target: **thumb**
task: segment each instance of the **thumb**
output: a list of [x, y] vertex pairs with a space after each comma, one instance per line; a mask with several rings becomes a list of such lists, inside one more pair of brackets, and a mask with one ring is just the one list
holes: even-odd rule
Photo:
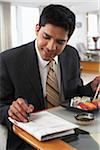
[[34, 110], [34, 106], [31, 104], [29, 104], [28, 109], [28, 113], [32, 113]]

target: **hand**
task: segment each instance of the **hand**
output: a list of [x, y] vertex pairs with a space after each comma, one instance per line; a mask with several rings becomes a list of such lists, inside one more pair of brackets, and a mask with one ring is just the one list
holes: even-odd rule
[[[97, 88], [100, 83], [100, 76], [99, 76], [95, 77], [95, 78], [91, 83], [92, 90], [95, 92]], [[100, 93], [100, 88], [99, 91]]]
[[99, 107], [100, 109], [100, 100], [96, 99], [98, 100], [93, 100], [92, 103], [96, 105], [98, 109]]
[[34, 106], [30, 104], [27, 104], [23, 98], [18, 98], [17, 100], [12, 102], [12, 106], [11, 104], [9, 109], [8, 112], [9, 117], [10, 117], [18, 121], [24, 122], [28, 122], [27, 114], [33, 112], [34, 108]]

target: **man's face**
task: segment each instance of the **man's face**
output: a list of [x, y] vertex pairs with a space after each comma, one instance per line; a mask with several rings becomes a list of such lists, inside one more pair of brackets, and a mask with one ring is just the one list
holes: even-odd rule
[[64, 49], [67, 43], [68, 39], [68, 32], [66, 32], [63, 28], [56, 26], [55, 26], [51, 24], [46, 24], [45, 26], [41, 26], [41, 27], [38, 25], [36, 25], [36, 30], [37, 40], [37, 44], [40, 54], [42, 58], [42, 59], [47, 60], [52, 60], [55, 56], [61, 54]]

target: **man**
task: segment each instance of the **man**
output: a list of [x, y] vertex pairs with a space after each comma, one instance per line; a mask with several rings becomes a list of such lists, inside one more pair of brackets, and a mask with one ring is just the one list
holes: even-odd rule
[[83, 86], [83, 83], [80, 77], [80, 61], [78, 53], [76, 49], [66, 44], [67, 43], [73, 32], [75, 28], [75, 17], [74, 13], [67, 8], [63, 6], [59, 5], [50, 5], [45, 7], [40, 17], [39, 24], [36, 25], [36, 33], [37, 37], [35, 41], [7, 51], [1, 53], [0, 58], [0, 122], [8, 128], [8, 138], [7, 149], [11, 150], [24, 149], [31, 149], [31, 147], [15, 135], [12, 130], [12, 124], [9, 122], [8, 117], [9, 116], [18, 121], [27, 122], [27, 113], [36, 112], [34, 111], [42, 110], [48, 107], [48, 100], [46, 90], [46, 82], [48, 70], [48, 65], [50, 61], [55, 60], [55, 70], [58, 81], [59, 89], [59, 104], [63, 100], [69, 100], [73, 97], [78, 95], [79, 96], [87, 95], [88, 96], [93, 96], [98, 84], [100, 83], [100, 76], [96, 77], [92, 82], [85, 86]]

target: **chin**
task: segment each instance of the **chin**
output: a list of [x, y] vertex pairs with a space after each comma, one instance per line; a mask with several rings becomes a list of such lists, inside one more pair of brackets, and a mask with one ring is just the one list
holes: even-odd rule
[[45, 55], [42, 55], [42, 59], [48, 61], [52, 60], [54, 57]]
[[46, 61], [50, 61], [51, 59], [52, 58], [42, 57], [42, 59]]

